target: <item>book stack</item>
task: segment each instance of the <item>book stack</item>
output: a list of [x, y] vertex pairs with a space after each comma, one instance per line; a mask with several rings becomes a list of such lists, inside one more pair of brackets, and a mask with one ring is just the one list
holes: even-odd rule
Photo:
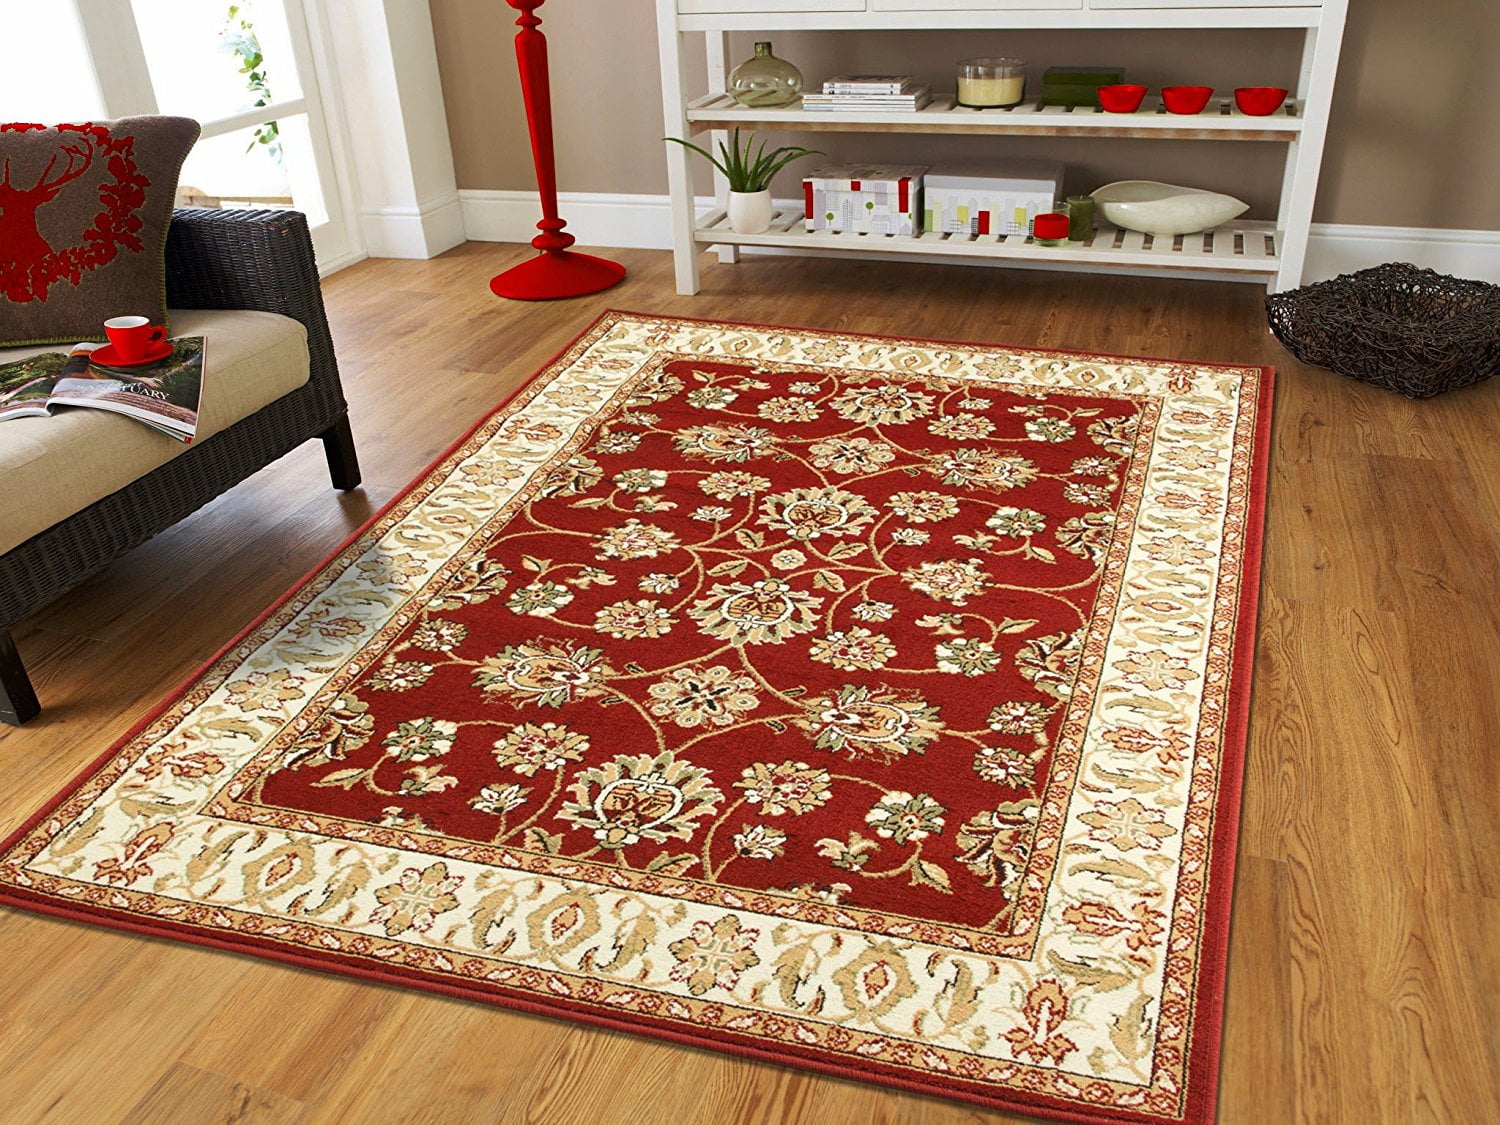
[[915, 112], [925, 107], [932, 99], [931, 87], [916, 83], [910, 75], [845, 75], [826, 80], [820, 93], [805, 93], [801, 102], [804, 110], [817, 112], [840, 111], [899, 111]]

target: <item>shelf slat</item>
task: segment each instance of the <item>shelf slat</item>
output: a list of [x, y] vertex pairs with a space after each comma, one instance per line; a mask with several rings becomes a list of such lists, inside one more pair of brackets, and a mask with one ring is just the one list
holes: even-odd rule
[[694, 237], [699, 243], [797, 248], [809, 250], [1013, 259], [1032, 263], [1085, 264], [1128, 267], [1135, 266], [1273, 275], [1279, 267], [1279, 234], [1271, 223], [1239, 222], [1202, 234], [1158, 238], [1106, 226], [1096, 228], [1091, 239], [1059, 247], [1041, 247], [1024, 235], [974, 235], [927, 232], [915, 237], [807, 232], [802, 211], [792, 208], [777, 209], [769, 231], [746, 236], [730, 230], [726, 213], [718, 209], [700, 220]]
[[1295, 141], [1303, 127], [1300, 102], [1290, 98], [1280, 111], [1267, 117], [1240, 114], [1230, 98], [1216, 98], [1198, 115], [1168, 114], [1156, 98], [1148, 99], [1135, 114], [1112, 114], [1095, 107], [1058, 107], [1029, 102], [1011, 109], [973, 109], [956, 105], [951, 95], [935, 99], [925, 108], [915, 112], [878, 109], [809, 112], [802, 109], [799, 103], [772, 109], [743, 107], [725, 93], [714, 93], [690, 101], [686, 114], [695, 131], [741, 128], [786, 131], [893, 132], [994, 135], [1077, 135], [1199, 140]]
[[[1262, 6], [1251, 0], [1244, 0], [1244, 6], [1154, 7], [1026, 10], [1010, 8], [939, 10], [918, 7], [915, 2], [900, 10], [815, 10], [682, 13], [677, 17], [677, 30], [688, 32], [770, 32], [823, 30], [841, 32], [885, 30], [907, 32], [917, 29], [987, 30], [1064, 29], [1109, 30], [1141, 29], [1302, 28], [1317, 27], [1324, 20], [1323, 6], [1319, 0], [1293, 6]], [[773, 5], [755, 4], [750, 6], [759, 10]]]

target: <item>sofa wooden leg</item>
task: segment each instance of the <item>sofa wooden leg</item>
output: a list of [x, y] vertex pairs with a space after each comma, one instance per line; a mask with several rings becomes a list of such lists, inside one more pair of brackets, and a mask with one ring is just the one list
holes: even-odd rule
[[0, 630], [0, 722], [18, 726], [30, 720], [40, 713], [40, 705], [20, 657], [8, 630]]
[[335, 488], [344, 491], [356, 488], [362, 481], [354, 441], [347, 414], [346, 414], [320, 435], [324, 444], [332, 483]]

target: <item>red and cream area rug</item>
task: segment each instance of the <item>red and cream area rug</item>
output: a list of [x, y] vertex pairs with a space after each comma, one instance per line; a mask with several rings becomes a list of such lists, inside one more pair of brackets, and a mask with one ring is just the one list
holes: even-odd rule
[[609, 313], [0, 850], [0, 902], [100, 922], [1072, 1121], [1201, 1121], [1212, 1114], [1252, 636], [1271, 378], [1268, 369], [1115, 358]]

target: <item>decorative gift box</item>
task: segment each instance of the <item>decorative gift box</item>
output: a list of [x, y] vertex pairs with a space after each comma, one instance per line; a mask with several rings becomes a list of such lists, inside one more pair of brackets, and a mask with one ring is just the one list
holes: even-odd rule
[[1035, 215], [1050, 212], [1061, 195], [1064, 165], [1050, 161], [1013, 159], [948, 165], [929, 171], [924, 180], [925, 230], [947, 233], [992, 234], [1028, 234]]
[[815, 168], [804, 180], [806, 230], [894, 236], [913, 236], [921, 232], [921, 204], [925, 166], [827, 165]]
[[1124, 79], [1124, 68], [1104, 66], [1090, 67], [1050, 67], [1043, 74], [1040, 101], [1041, 105], [1092, 107], [1097, 105], [1097, 91], [1100, 86], [1121, 84]]

